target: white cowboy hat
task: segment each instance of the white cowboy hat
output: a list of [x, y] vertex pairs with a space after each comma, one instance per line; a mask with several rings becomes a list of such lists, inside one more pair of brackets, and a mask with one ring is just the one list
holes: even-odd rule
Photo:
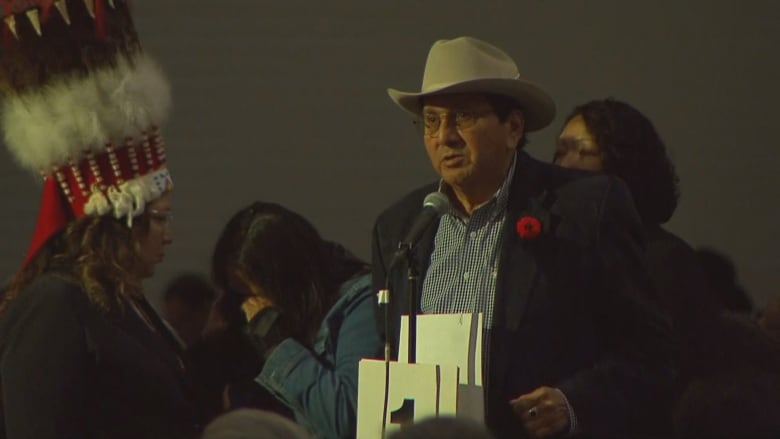
[[505, 96], [513, 99], [519, 103], [524, 113], [526, 131], [534, 131], [542, 129], [551, 123], [555, 115], [555, 104], [551, 97], [537, 85], [521, 79], [516, 63], [503, 50], [475, 38], [466, 36], [448, 40], [440, 40], [435, 42], [430, 49], [426, 63], [420, 92], [405, 92], [390, 88], [387, 91], [392, 100], [403, 109], [419, 117], [422, 110], [422, 97], [431, 95], [469, 93], [485, 93]]

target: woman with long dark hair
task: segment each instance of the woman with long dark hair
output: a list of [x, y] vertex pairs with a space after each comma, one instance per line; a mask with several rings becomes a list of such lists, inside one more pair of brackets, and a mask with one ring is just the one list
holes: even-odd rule
[[165, 247], [172, 242], [170, 222], [171, 197], [169, 192], [145, 204], [144, 213], [135, 218], [132, 227], [112, 216], [85, 216], [69, 223], [64, 230], [51, 237], [19, 274], [0, 305], [0, 337], [3, 413], [7, 438], [118, 438], [147, 437], [193, 438], [197, 433], [198, 418], [184, 373], [184, 366], [175, 340], [143, 295], [142, 282], [154, 272], [154, 266], [161, 261]]
[[32, 241], [21, 268], [0, 302], [0, 368], [3, 428], [8, 439], [121, 438], [195, 438], [200, 426], [176, 342], [143, 295], [143, 281], [152, 275], [171, 241], [172, 180], [167, 165], [165, 146], [159, 129], [171, 105], [168, 83], [158, 65], [142, 51], [127, 2], [94, 2], [30, 0], [3, 3], [1, 25], [14, 34], [3, 41], [0, 72], [4, 142], [20, 165], [43, 176], [43, 195]]
[[320, 437], [354, 437], [356, 425], [356, 410], [358, 363], [361, 358], [380, 358], [382, 347], [375, 320], [375, 299], [371, 289], [371, 281], [367, 265], [336, 244], [323, 240], [313, 226], [301, 216], [277, 204], [257, 202], [238, 212], [230, 219], [220, 235], [213, 254], [212, 273], [215, 284], [228, 296], [238, 297], [247, 321], [246, 332], [255, 350], [258, 373], [254, 381], [293, 411], [296, 420]]

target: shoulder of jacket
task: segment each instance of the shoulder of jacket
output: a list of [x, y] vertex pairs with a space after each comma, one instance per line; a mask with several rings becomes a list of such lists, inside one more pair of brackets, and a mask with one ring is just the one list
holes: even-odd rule
[[416, 189], [408, 193], [381, 212], [376, 222], [382, 222], [387, 219], [394, 219], [399, 215], [403, 215], [407, 212], [413, 211], [417, 211], [421, 208], [426, 195], [436, 190], [438, 187], [438, 183], [432, 183]]
[[340, 301], [350, 302], [364, 296], [372, 294], [372, 281], [371, 272], [359, 274], [345, 281], [340, 288]]

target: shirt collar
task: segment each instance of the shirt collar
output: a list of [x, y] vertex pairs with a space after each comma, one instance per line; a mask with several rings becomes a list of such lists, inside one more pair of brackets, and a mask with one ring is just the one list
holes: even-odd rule
[[[511, 164], [503, 183], [494, 195], [486, 202], [473, 211], [476, 213], [485, 209], [489, 209], [488, 219], [492, 219], [504, 213], [508, 203], [509, 192], [515, 172], [518, 153], [514, 153]], [[438, 191], [444, 193], [450, 198], [454, 197], [452, 190], [444, 180], [440, 178]], [[454, 208], [451, 204], [446, 214], [462, 219], [468, 219], [463, 213]]]

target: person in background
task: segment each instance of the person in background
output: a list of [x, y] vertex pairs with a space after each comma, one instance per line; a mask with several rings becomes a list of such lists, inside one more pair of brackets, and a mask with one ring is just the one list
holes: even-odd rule
[[245, 408], [231, 411], [220, 416], [207, 425], [201, 439], [307, 439], [311, 437], [303, 428], [286, 418], [275, 413]]
[[[0, 369], [4, 431], [8, 439], [128, 438], [192, 439], [198, 435], [201, 426], [176, 341], [143, 295], [143, 281], [153, 275], [173, 238], [171, 219], [173, 186], [159, 128], [170, 106], [169, 86], [159, 66], [142, 50], [125, 0], [93, 10], [90, 2], [66, 1], [55, 8], [47, 1], [5, 2], [2, 25], [14, 36], [4, 39], [0, 59], [0, 90], [3, 94], [2, 121], [6, 144], [20, 164], [43, 175], [43, 197], [28, 254], [0, 304]], [[49, 15], [38, 16], [40, 9], [48, 10]]]
[[726, 255], [714, 249], [706, 247], [698, 247], [695, 252], [704, 273], [707, 290], [717, 304], [717, 308], [722, 311], [738, 314], [749, 317], [754, 311], [753, 301], [738, 279], [737, 272], [734, 262]]
[[247, 321], [241, 306], [244, 298], [234, 294], [219, 294], [212, 306], [204, 329], [200, 338], [187, 348], [186, 355], [199, 407], [202, 407], [205, 422], [209, 422], [228, 411], [244, 408], [273, 412], [289, 419], [294, 419], [293, 411], [254, 381], [259, 369], [256, 350], [250, 342], [245, 332]]
[[[709, 422], [711, 426], [722, 424], [715, 417], [730, 418], [727, 399], [715, 399], [707, 387], [719, 388], [726, 377], [732, 376], [744, 384], [746, 404], [754, 404], [761, 393], [749, 394], [761, 386], [762, 378], [750, 381], [745, 378], [771, 376], [771, 370], [779, 364], [777, 354], [767, 339], [747, 317], [752, 309], [750, 298], [737, 283], [734, 266], [726, 257], [708, 249], [693, 250], [685, 241], [668, 231], [663, 226], [672, 216], [677, 206], [679, 195], [679, 180], [665, 145], [653, 124], [646, 116], [630, 104], [613, 99], [592, 100], [574, 108], [567, 118], [559, 136], [553, 162], [561, 166], [617, 176], [626, 182], [643, 222], [648, 241], [645, 256], [658, 293], [665, 308], [670, 314], [677, 334], [681, 341], [680, 363], [675, 396], [678, 403], [669, 405], [669, 411], [648, 415], [646, 437], [668, 437], [673, 430], [691, 432], [705, 427], [700, 422]], [[768, 371], [756, 369], [753, 361], [768, 365]], [[695, 406], [708, 398], [712, 404], [701, 405], [701, 414]], [[771, 387], [777, 382], [766, 378], [765, 383]], [[706, 411], [709, 421], [701, 417]], [[705, 433], [695, 437], [711, 437]]]
[[171, 280], [166, 287], [163, 293], [163, 307], [162, 314], [165, 320], [170, 324], [181, 341], [184, 347], [192, 346], [201, 336], [207, 322], [213, 304], [216, 298], [216, 292], [206, 278], [194, 273], [184, 273]]
[[596, 172], [618, 177], [626, 183], [642, 221], [647, 239], [645, 256], [650, 273], [665, 309], [671, 316], [676, 329], [683, 330], [701, 318], [711, 317], [716, 307], [706, 284], [704, 273], [693, 249], [682, 239], [662, 227], [672, 216], [677, 206], [679, 197], [679, 179], [664, 143], [651, 121], [636, 108], [625, 102], [609, 98], [585, 103], [574, 108], [566, 119], [557, 141], [553, 162], [559, 166]]
[[255, 352], [256, 375], [253, 381], [292, 411], [296, 420], [320, 438], [354, 437], [356, 429], [356, 410], [358, 363], [361, 358], [379, 358], [383, 352], [375, 318], [375, 298], [372, 292], [368, 266], [338, 245], [325, 241], [307, 220], [281, 205], [265, 202], [256, 202], [237, 212], [227, 223], [220, 235], [214, 249], [212, 261], [213, 280], [223, 294], [235, 298], [232, 303], [239, 303], [245, 316], [245, 331]]
[[694, 371], [673, 407], [674, 438], [739, 438], [764, 439], [780, 437], [780, 343], [771, 337], [754, 322], [742, 316], [726, 312], [714, 324], [708, 325], [688, 348], [689, 356], [696, 359]]

